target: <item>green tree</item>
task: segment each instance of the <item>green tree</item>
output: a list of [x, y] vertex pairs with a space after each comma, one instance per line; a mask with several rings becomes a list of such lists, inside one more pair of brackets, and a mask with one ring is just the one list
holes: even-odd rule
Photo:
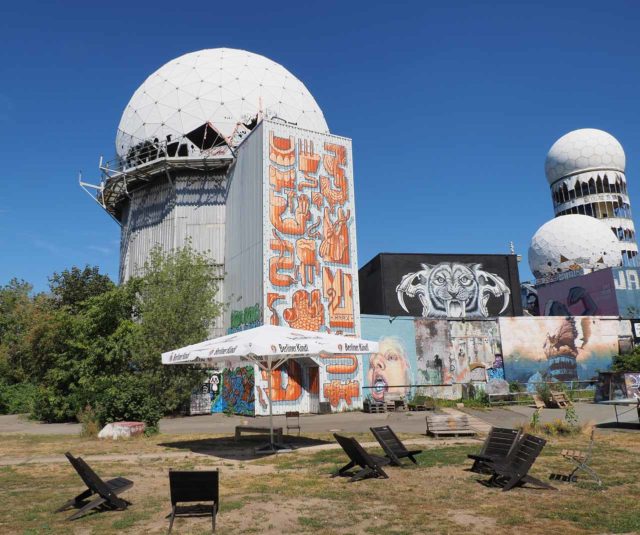
[[109, 277], [100, 273], [98, 266], [87, 266], [83, 269], [74, 266], [69, 270], [65, 270], [60, 273], [54, 273], [49, 279], [51, 295], [57, 305], [61, 307], [70, 307], [73, 312], [79, 311], [82, 305], [87, 299], [101, 294], [111, 289], [115, 286]]
[[138, 282], [139, 299], [137, 309], [142, 329], [142, 337], [138, 365], [152, 376], [151, 388], [163, 401], [165, 412], [172, 412], [188, 401], [193, 388], [201, 383], [203, 376], [202, 368], [192, 366], [162, 366], [160, 359], [161, 353], [207, 339], [214, 321], [223, 312], [223, 306], [217, 299], [219, 277], [216, 269], [206, 256], [195, 251], [188, 245], [169, 254], [164, 253], [158, 246], [152, 251], [144, 269], [145, 275]]

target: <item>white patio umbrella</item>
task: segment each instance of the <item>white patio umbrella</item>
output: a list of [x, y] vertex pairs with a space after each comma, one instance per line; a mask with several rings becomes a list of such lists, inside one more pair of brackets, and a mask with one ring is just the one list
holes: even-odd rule
[[378, 352], [378, 343], [348, 336], [329, 334], [269, 325], [264, 325], [253, 329], [246, 330], [167, 352], [162, 354], [162, 363], [167, 365], [178, 364], [209, 363], [228, 363], [242, 361], [255, 363], [267, 373], [270, 432], [270, 442], [273, 447], [273, 419], [271, 395], [271, 373], [288, 360], [308, 356], [323, 354], [365, 354]]

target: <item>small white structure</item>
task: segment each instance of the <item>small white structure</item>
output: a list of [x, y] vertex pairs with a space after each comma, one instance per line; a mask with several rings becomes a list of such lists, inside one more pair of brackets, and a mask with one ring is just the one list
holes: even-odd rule
[[552, 219], [539, 228], [532, 238], [528, 254], [529, 266], [536, 279], [541, 279], [550, 281], [567, 272], [576, 272], [580, 274], [610, 267], [620, 266], [621, 262], [617, 240], [606, 224], [586, 215], [566, 215]]
[[563, 136], [555, 142], [549, 151], [545, 163], [545, 173], [550, 186], [556, 216], [575, 214], [585, 215], [605, 221], [617, 239], [619, 252], [625, 265], [635, 265], [638, 250], [627, 188], [625, 173], [626, 158], [621, 144], [610, 134], [601, 130], [588, 128], [573, 131]]

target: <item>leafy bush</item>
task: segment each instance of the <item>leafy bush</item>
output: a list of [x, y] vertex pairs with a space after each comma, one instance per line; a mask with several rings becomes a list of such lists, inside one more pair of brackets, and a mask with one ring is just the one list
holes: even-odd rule
[[101, 378], [96, 385], [98, 393], [95, 399], [95, 420], [102, 426], [115, 421], [143, 421], [147, 427], [147, 433], [158, 432], [158, 422], [163, 414], [161, 397], [153, 395], [149, 382], [145, 377], [133, 374], [116, 377]]
[[612, 370], [619, 372], [636, 372], [640, 371], [640, 347], [638, 347], [631, 353], [621, 355], [617, 355], [613, 357], [613, 361]]
[[31, 412], [36, 394], [37, 390], [36, 386], [29, 383], [19, 383], [10, 385], [0, 381], [0, 414], [18, 414]]
[[510, 381], [509, 384], [509, 392], [514, 393], [516, 393], [524, 391], [524, 386], [518, 382], [516, 381]]

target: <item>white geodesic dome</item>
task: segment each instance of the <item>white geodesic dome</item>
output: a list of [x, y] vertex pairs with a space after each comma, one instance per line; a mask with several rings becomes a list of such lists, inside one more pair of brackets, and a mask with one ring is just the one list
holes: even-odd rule
[[543, 278], [556, 275], [567, 271], [581, 269], [592, 271], [621, 265], [620, 246], [618, 240], [608, 225], [595, 218], [585, 215], [573, 214], [558, 217], [551, 220], [541, 226], [532, 238], [528, 253], [528, 258], [530, 269], [536, 278]]
[[121, 157], [125, 157], [130, 149], [144, 142], [161, 143], [178, 139], [208, 123], [233, 146], [232, 139], [239, 126], [254, 124], [258, 115], [294, 124], [301, 128], [324, 133], [328, 132], [328, 127], [320, 108], [303, 83], [282, 66], [263, 56], [242, 50], [223, 48], [216, 48], [189, 53], [170, 61], [149, 76], [135, 92], [123, 113], [116, 137], [116, 152]]
[[549, 151], [545, 163], [545, 171], [548, 182], [551, 184], [563, 177], [587, 170], [596, 169], [616, 170], [624, 173], [626, 160], [624, 151], [620, 143], [609, 133], [596, 129], [580, 129], [568, 133], [556, 141]]

